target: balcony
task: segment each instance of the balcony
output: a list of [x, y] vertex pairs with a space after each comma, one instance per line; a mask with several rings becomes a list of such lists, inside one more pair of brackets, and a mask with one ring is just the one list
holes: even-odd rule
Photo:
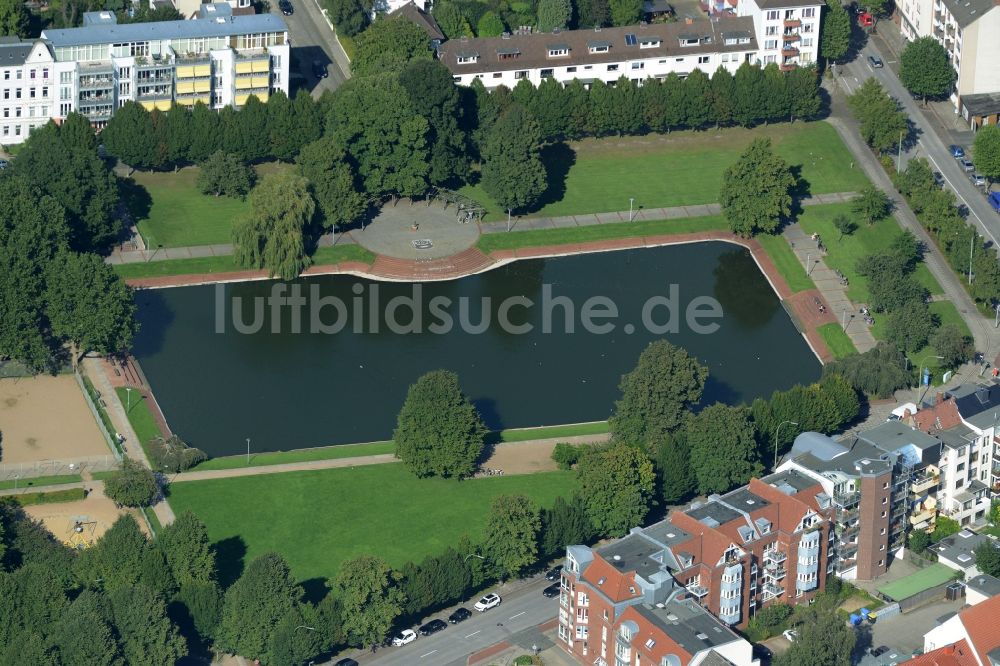
[[936, 475], [928, 475], [917, 478], [913, 481], [910, 488], [912, 493], [916, 494], [920, 494], [933, 488], [939, 484], [940, 477]]
[[775, 581], [780, 580], [785, 577], [787, 573], [786, 569], [782, 567], [777, 567], [773, 569], [767, 569], [764, 575], [765, 579]]
[[800, 40], [801, 36], [799, 33], [795, 32], [796, 33], [784, 33], [783, 38], [784, 43], [791, 43]]
[[96, 89], [106, 89], [113, 88], [114, 84], [114, 79], [110, 76], [106, 77], [82, 77], [79, 81], [79, 87], [81, 90]]
[[768, 601], [778, 597], [784, 593], [784, 588], [767, 582], [762, 588], [762, 601]]
[[787, 560], [787, 554], [782, 551], [775, 549], [769, 549], [764, 552], [764, 558], [765, 568], [773, 568]]
[[783, 21], [784, 28], [800, 28], [802, 24], [801, 20], [795, 19], [787, 19]]
[[[781, 55], [786, 58], [795, 57], [799, 55], [799, 50], [795, 47], [785, 45], [781, 51]], [[795, 64], [793, 63], [785, 63], [788, 64]]]
[[709, 592], [708, 588], [704, 586], [696, 584], [692, 584], [686, 587], [687, 592], [699, 599], [706, 596]]

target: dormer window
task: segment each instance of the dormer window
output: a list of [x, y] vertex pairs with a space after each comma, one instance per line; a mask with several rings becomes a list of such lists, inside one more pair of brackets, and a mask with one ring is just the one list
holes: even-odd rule
[[554, 44], [547, 47], [548, 58], [563, 57], [568, 56], [570, 50], [568, 45], [564, 44]]
[[498, 60], [503, 61], [507, 61], [514, 60], [518, 58], [520, 54], [520, 50], [516, 48], [502, 48], [497, 50]]
[[639, 45], [640, 49], [656, 48], [660, 46], [661, 42], [660, 38], [656, 37], [644, 37], [639, 40]]
[[457, 64], [468, 64], [477, 63], [479, 59], [479, 55], [478, 52], [467, 51], [463, 52], [456, 53], [456, 58]]
[[684, 47], [695, 46], [699, 44], [699, 37], [696, 35], [681, 35], [679, 38], [679, 42], [680, 46]]
[[594, 54], [605, 53], [609, 52], [611, 44], [605, 41], [592, 41], [588, 43], [588, 49], [589, 53]]

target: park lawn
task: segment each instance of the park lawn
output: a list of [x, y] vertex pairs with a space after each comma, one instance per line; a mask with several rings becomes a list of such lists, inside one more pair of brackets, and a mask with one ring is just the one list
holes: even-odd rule
[[[550, 506], [557, 496], [570, 497], [577, 486], [573, 472], [553, 472], [472, 479], [460, 481], [437, 478], [418, 479], [402, 465], [391, 464], [173, 483], [169, 488], [169, 499], [176, 514], [192, 510], [207, 526], [210, 538], [223, 553], [241, 555], [244, 565], [258, 555], [275, 550], [287, 559], [297, 581], [332, 577], [343, 560], [366, 554], [379, 556], [396, 568], [456, 545], [463, 533], [480, 540], [491, 500], [501, 494], [525, 494], [541, 506]], [[232, 579], [233, 569], [221, 572], [224, 579]], [[233, 562], [234, 557], [222, 557], [223, 565]]]
[[818, 332], [835, 358], [842, 358], [857, 353], [857, 351], [849, 336], [845, 333], [840, 324], [836, 323], [829, 323], [816, 328]]
[[[906, 354], [910, 362], [910, 368], [919, 376], [919, 367], [927, 367], [931, 372], [931, 383], [937, 385], [942, 383], [942, 375], [945, 370], [934, 357], [937, 353], [933, 346], [928, 345], [921, 349]], [[957, 325], [965, 336], [972, 337], [970, 329], [952, 302], [948, 301], [934, 301], [929, 304], [930, 312], [937, 317], [941, 326], [952, 324]], [[879, 340], [886, 340], [886, 331], [887, 315], [875, 315], [876, 322], [871, 328], [872, 335]]]
[[[230, 244], [232, 224], [235, 219], [249, 211], [248, 201], [226, 197], [202, 194], [196, 184], [200, 167], [191, 166], [176, 171], [156, 172], [134, 172], [131, 178], [149, 194], [148, 206], [132, 204], [132, 212], [136, 217], [139, 230], [148, 248], [223, 244]], [[288, 169], [290, 165], [278, 163], [266, 163], [255, 167], [259, 178]]]
[[762, 246], [793, 293], [814, 289], [815, 285], [794, 253], [785, 238], [781, 235], [773, 235], [761, 234], [754, 237]]
[[566, 425], [504, 430], [499, 433], [499, 442], [520, 442], [541, 439], [552, 439], [564, 437], [609, 433], [609, 425], [607, 421], [592, 422]]
[[[305, 449], [251, 454], [249, 458], [249, 467], [346, 458], [394, 453], [394, 443], [390, 441], [322, 447]], [[247, 467], [247, 457], [243, 455], [235, 455], [213, 458], [203, 462], [191, 469], [191, 471], [220, 470]]]
[[78, 474], [68, 474], [64, 475], [56, 475], [6, 480], [0, 482], [0, 490], [13, 489], [25, 489], [53, 485], [60, 485], [81, 482], [83, 478]]
[[[548, 217], [629, 210], [629, 199], [633, 197], [635, 206], [646, 209], [718, 202], [724, 171], [730, 167], [753, 138], [760, 136], [770, 137], [778, 154], [785, 158], [807, 185], [809, 193], [816, 194], [861, 190], [868, 182], [861, 170], [853, 167], [853, 159], [832, 126], [824, 122], [797, 122], [758, 127], [751, 130], [741, 128], [701, 131], [684, 131], [635, 137], [610, 137], [549, 146], [542, 151], [549, 174], [549, 190], [543, 197], [540, 208], [531, 212], [531, 216]], [[479, 185], [463, 187], [459, 192], [483, 204], [496, 220], [507, 213], [489, 197]]]
[[[807, 234], [819, 233], [826, 248], [825, 263], [830, 269], [838, 269], [849, 279], [848, 297], [856, 303], [867, 303], [869, 299], [867, 278], [858, 274], [856, 270], [857, 263], [863, 257], [884, 250], [902, 231], [896, 219], [892, 217], [869, 226], [860, 221], [852, 214], [850, 203], [805, 207], [798, 219], [798, 223]], [[943, 290], [922, 262], [915, 270], [915, 278], [933, 295], [943, 294]], [[833, 224], [833, 218], [839, 214], [844, 214], [859, 222], [859, 226], [852, 234], [842, 237]]]
[[125, 387], [117, 387], [115, 390], [123, 408], [125, 408], [128, 419], [138, 438], [141, 446], [147, 457], [149, 457], [148, 442], [163, 435], [145, 399], [137, 390], [133, 390], [130, 398]]
[[[115, 272], [125, 280], [135, 279], [234, 272], [245, 270], [234, 263], [231, 255], [211, 257], [158, 261], [114, 265]], [[355, 261], [371, 264], [375, 257], [371, 252], [357, 245], [338, 245], [334, 247], [324, 247], [317, 249], [313, 256], [313, 265], [329, 265], [344, 261]]]
[[542, 246], [572, 244], [612, 239], [642, 237], [655, 235], [678, 234], [703, 231], [728, 230], [728, 223], [722, 215], [700, 217], [604, 224], [576, 227], [491, 233], [482, 234], [476, 246], [486, 254], [499, 250], [510, 250]]

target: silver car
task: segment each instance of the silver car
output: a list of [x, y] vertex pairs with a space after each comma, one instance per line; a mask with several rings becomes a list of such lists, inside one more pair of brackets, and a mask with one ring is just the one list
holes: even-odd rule
[[983, 175], [975, 173], [969, 177], [976, 186], [985, 186], [987, 181]]

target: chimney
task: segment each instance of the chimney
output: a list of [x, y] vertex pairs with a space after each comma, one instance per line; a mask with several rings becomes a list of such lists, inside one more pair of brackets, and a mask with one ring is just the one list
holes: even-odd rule
[[[935, 404], [939, 404], [943, 402], [945, 398], [945, 396], [943, 392], [937, 392], [936, 395], [935, 400]], [[1000, 0], [997, 0], [997, 2], [1000, 2]]]
[[686, 17], [685, 20], [685, 24], [688, 25], [692, 25], [693, 23], [693, 19], [690, 17]]

